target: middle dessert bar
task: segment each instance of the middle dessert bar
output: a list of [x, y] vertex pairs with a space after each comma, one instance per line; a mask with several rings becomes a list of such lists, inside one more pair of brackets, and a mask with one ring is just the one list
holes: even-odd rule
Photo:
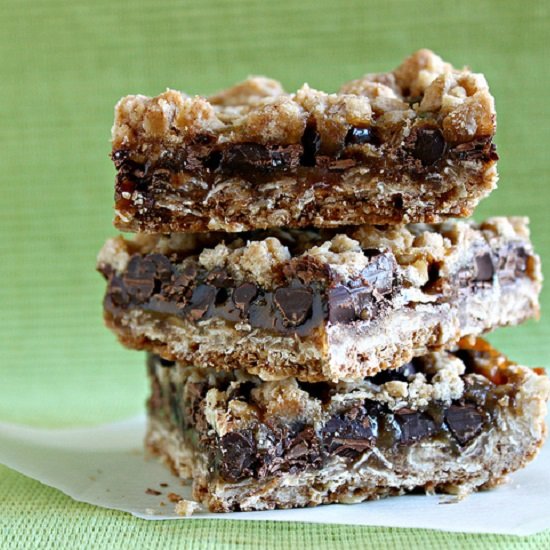
[[533, 253], [525, 218], [492, 218], [481, 224], [451, 221], [440, 225], [415, 225], [390, 228], [366, 226], [340, 233], [333, 231], [276, 231], [235, 235], [216, 234], [156, 236], [139, 235], [132, 241], [119, 237], [108, 241], [99, 255], [98, 268], [109, 282], [103, 306], [106, 321], [127, 347], [150, 350], [169, 360], [208, 367], [243, 370], [269, 380], [292, 376], [304, 381], [355, 379], [371, 376], [384, 369], [396, 368], [414, 357], [455, 344], [463, 335], [477, 335], [503, 325], [514, 325], [539, 314], [538, 298], [541, 282], [539, 257]]

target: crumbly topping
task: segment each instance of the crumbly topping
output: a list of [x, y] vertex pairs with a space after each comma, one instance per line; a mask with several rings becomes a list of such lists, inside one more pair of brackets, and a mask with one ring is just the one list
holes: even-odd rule
[[252, 279], [262, 286], [271, 287], [273, 280], [273, 269], [275, 265], [290, 259], [290, 253], [287, 247], [283, 246], [279, 240], [273, 237], [269, 237], [261, 241], [251, 241], [239, 248], [231, 248], [224, 243], [218, 245], [214, 248], [204, 250], [199, 257], [199, 263], [209, 270], [219, 267], [225, 267], [234, 279], [239, 280]]
[[331, 270], [336, 273], [344, 280], [348, 280], [353, 277], [358, 275], [366, 266], [369, 262], [368, 257], [364, 254], [358, 241], [354, 240], [343, 234], [340, 234], [319, 246], [315, 246], [307, 251], [306, 255], [331, 266]]
[[[438, 263], [442, 273], [451, 272], [456, 262], [464, 261], [464, 252], [473, 246], [499, 248], [499, 241], [524, 240], [529, 247], [528, 219], [520, 217], [506, 218], [493, 216], [482, 223], [454, 221], [441, 224], [414, 224], [406, 226], [363, 226], [353, 229], [349, 234], [325, 232], [321, 234], [327, 239], [319, 245], [320, 236], [317, 232], [307, 235], [290, 231], [283, 235], [279, 232], [263, 234], [261, 240], [245, 240], [238, 236], [234, 239], [220, 242], [221, 234], [173, 234], [169, 236], [139, 235], [132, 241], [127, 241], [120, 237], [108, 240], [98, 256], [98, 262], [100, 266], [109, 264], [119, 272], [124, 270], [131, 255], [136, 252], [143, 253], [157, 252], [168, 255], [175, 251], [181, 257], [198, 254], [198, 261], [207, 271], [222, 267], [237, 281], [250, 280], [265, 288], [270, 288], [277, 283], [276, 267], [296, 257], [308, 257], [328, 266], [338, 279], [347, 281], [357, 277], [370, 261], [364, 249], [376, 249], [393, 253], [399, 265], [401, 276], [411, 284], [420, 287], [428, 281], [430, 264]], [[281, 241], [291, 239], [295, 233], [299, 238], [298, 252], [294, 253]], [[528, 268], [533, 278], [540, 279], [540, 267], [536, 261]]]
[[310, 120], [314, 120], [326, 153], [331, 153], [342, 143], [348, 129], [353, 126], [364, 127], [370, 123], [372, 112], [388, 113], [390, 123], [394, 112], [398, 118], [414, 116], [409, 104], [420, 114], [428, 112], [441, 121], [445, 138], [452, 144], [492, 135], [495, 129], [494, 104], [483, 75], [472, 74], [468, 69], [457, 70], [429, 50], [420, 50], [405, 60], [395, 71], [385, 74], [371, 74], [343, 85], [338, 94], [330, 94], [312, 89], [306, 84], [294, 94], [286, 94], [279, 82], [263, 77], [254, 77], [210, 97], [191, 97], [171, 89], [153, 99], [142, 95], [128, 96], [120, 100], [115, 109], [115, 121], [112, 132], [113, 149], [138, 148], [143, 142], [152, 143], [161, 141], [171, 145], [191, 142], [200, 135], [215, 136], [219, 141], [240, 143], [250, 141], [266, 144], [282, 144], [287, 145], [299, 143], [305, 127]]
[[124, 271], [129, 263], [130, 255], [128, 252], [128, 241], [125, 241], [122, 235], [114, 238], [108, 239], [100, 251], [97, 258], [97, 264], [99, 268], [109, 265], [114, 269], [120, 272]]
[[[231, 383], [226, 391], [221, 391], [216, 388], [222, 386], [227, 375], [215, 373], [211, 368], [207, 375], [204, 369], [195, 369], [191, 367], [177, 367], [187, 372], [187, 377], [192, 372], [200, 372], [199, 376], [208, 377], [211, 387], [206, 394], [204, 411], [209, 424], [220, 437], [233, 430], [244, 429], [263, 419], [277, 419], [289, 424], [294, 422], [323, 423], [323, 419], [364, 400], [370, 400], [384, 405], [394, 412], [403, 409], [422, 410], [435, 402], [447, 406], [462, 397], [465, 389], [464, 378], [466, 367], [462, 360], [448, 352], [432, 352], [422, 357], [420, 370], [402, 379], [390, 379], [383, 383], [375, 383], [369, 378], [352, 382], [324, 383], [305, 387], [292, 378], [268, 382], [251, 375], [241, 376], [241, 383], [253, 384], [248, 403], [231, 396], [240, 387], [238, 382]], [[484, 359], [489, 362], [487, 372], [492, 368], [499, 369], [515, 383], [526, 376], [535, 376], [529, 370], [514, 364], [495, 350], [490, 347], [492, 353]], [[323, 384], [328, 398], [321, 402], [317, 388]], [[482, 357], [476, 358], [481, 369], [484, 365]]]

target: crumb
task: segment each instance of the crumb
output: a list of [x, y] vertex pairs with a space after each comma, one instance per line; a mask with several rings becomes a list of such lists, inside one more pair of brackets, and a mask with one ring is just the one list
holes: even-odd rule
[[168, 483], [160, 483], [160, 486], [163, 487], [168, 487]]
[[189, 517], [194, 513], [199, 510], [200, 506], [197, 502], [182, 499], [177, 502], [175, 508], [175, 513], [181, 516]]
[[160, 506], [165, 506], [165, 502], [161, 501], [160, 504]]
[[146, 489], [145, 493], [151, 495], [157, 496], [162, 494], [161, 492], [154, 489], [149, 488], [147, 489]]
[[182, 497], [179, 495], [175, 493], [172, 492], [168, 494], [167, 497], [170, 501], [171, 502], [177, 503], [177, 502], [182, 500]]
[[96, 481], [96, 477], [94, 476], [89, 476], [89, 479], [92, 481]]

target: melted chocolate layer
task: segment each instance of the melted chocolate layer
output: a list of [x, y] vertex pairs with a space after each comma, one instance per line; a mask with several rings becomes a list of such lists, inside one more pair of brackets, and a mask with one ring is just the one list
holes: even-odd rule
[[[109, 281], [104, 303], [105, 309], [115, 317], [125, 310], [138, 308], [145, 311], [176, 316], [194, 322], [214, 318], [220, 318], [232, 322], [245, 322], [254, 328], [259, 328], [281, 334], [307, 335], [329, 318], [334, 322], [349, 322], [374, 316], [395, 289], [395, 261], [390, 253], [379, 252], [362, 271], [357, 283], [361, 288], [350, 288], [332, 281], [329, 273], [312, 260], [299, 260], [282, 267], [281, 285], [273, 290], [266, 290], [251, 282], [236, 284], [224, 269], [208, 271], [193, 262], [180, 271], [162, 254], [133, 255], [122, 275], [111, 272], [104, 273]], [[353, 296], [346, 303], [342, 303], [342, 295]], [[340, 313], [344, 308], [346, 312], [345, 319]]]
[[[185, 435], [193, 434], [198, 445], [210, 455], [210, 461], [225, 481], [238, 482], [247, 478], [261, 479], [269, 476], [302, 471], [307, 468], [322, 468], [334, 455], [350, 461], [358, 459], [364, 452], [376, 447], [387, 452], [398, 452], [400, 447], [405, 447], [429, 438], [446, 439], [450, 444], [451, 451], [458, 453], [488, 427], [491, 421], [491, 413], [498, 400], [495, 384], [488, 380], [476, 386], [475, 392], [469, 388], [463, 398], [448, 405], [436, 402], [421, 410], [400, 409], [394, 412], [383, 404], [368, 400], [353, 404], [328, 417], [324, 424], [316, 428], [304, 422], [283, 423], [275, 418], [266, 417], [258, 408], [258, 420], [251, 422], [245, 429], [231, 431], [220, 437], [212, 434], [204, 417], [205, 396], [208, 389], [206, 382], [186, 384], [185, 398], [183, 388], [170, 384], [162, 386], [155, 374], [155, 366], [159, 360], [158, 356], [149, 355], [149, 364], [153, 390], [149, 403], [150, 414], [158, 416], [167, 415], [173, 426]], [[301, 384], [302, 389], [321, 401], [323, 409], [329, 406], [335, 391], [331, 383], [318, 384]], [[256, 385], [252, 382], [241, 382], [226, 391], [228, 408], [232, 399], [250, 403], [250, 392]], [[418, 371], [409, 363], [400, 370], [399, 378], [406, 379]], [[225, 388], [216, 386], [219, 391]]]
[[[126, 310], [137, 309], [162, 315], [175, 316], [194, 323], [218, 317], [232, 323], [247, 322], [251, 327], [271, 331], [277, 334], [306, 336], [327, 321], [332, 324], [345, 324], [372, 319], [391, 306], [391, 300], [400, 285], [395, 258], [392, 253], [368, 248], [364, 253], [369, 262], [355, 279], [343, 285], [331, 271], [329, 266], [307, 256], [294, 259], [279, 266], [274, 274], [279, 284], [273, 289], [267, 290], [250, 281], [236, 283], [225, 269], [219, 268], [208, 271], [193, 260], [186, 263], [185, 268], [177, 267], [167, 256], [157, 253], [132, 256], [124, 272], [116, 273], [108, 266], [103, 270], [108, 286], [104, 302], [105, 310], [116, 318]], [[440, 294], [448, 299], [457, 299], [456, 292], [475, 292], [477, 288], [491, 285], [498, 276], [501, 284], [511, 283], [517, 278], [525, 275], [529, 257], [522, 246], [512, 246], [499, 252], [481, 251], [476, 255], [471, 265], [464, 267], [450, 280], [440, 277], [438, 265], [432, 264], [429, 270], [430, 279], [422, 290], [431, 294]]]

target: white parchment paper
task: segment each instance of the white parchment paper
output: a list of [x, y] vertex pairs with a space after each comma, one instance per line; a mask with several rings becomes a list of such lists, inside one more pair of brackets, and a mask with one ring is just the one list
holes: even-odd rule
[[[474, 494], [457, 503], [447, 497], [416, 495], [396, 497], [354, 505], [331, 505], [305, 509], [219, 514], [199, 512], [188, 518], [177, 516], [167, 494], [174, 493], [185, 499], [191, 499], [189, 486], [185, 486], [155, 459], [145, 460], [142, 441], [145, 429], [145, 418], [141, 416], [129, 420], [91, 428], [69, 429], [39, 429], [18, 425], [0, 423], [0, 462], [17, 471], [63, 492], [78, 501], [126, 512], [148, 520], [213, 518], [241, 520], [248, 519], [382, 526], [426, 528], [460, 532], [526, 535], [550, 528], [550, 446], [543, 449], [537, 459], [525, 469], [512, 475], [509, 483], [491, 491]], [[146, 493], [147, 489], [161, 491], [159, 495]]]

